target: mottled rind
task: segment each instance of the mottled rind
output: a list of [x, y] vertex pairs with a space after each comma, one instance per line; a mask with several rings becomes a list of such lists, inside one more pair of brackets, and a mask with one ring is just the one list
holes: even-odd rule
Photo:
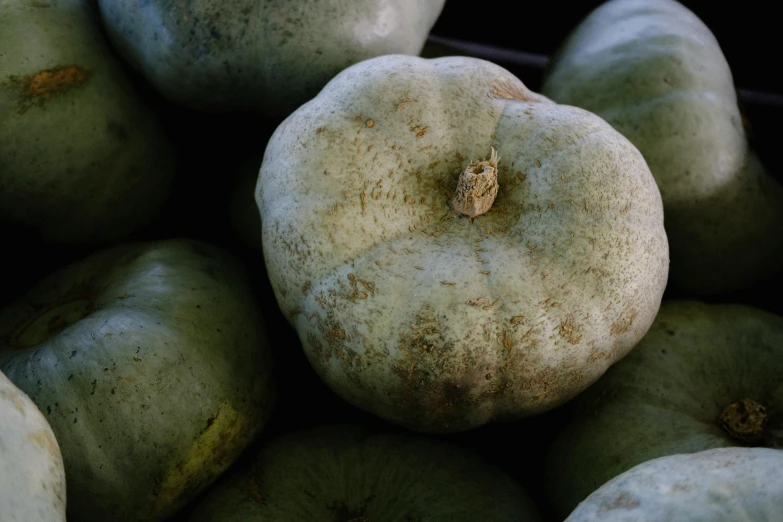
[[613, 0], [605, 2], [576, 27], [552, 60], [541, 91], [555, 101], [584, 108], [602, 117], [637, 146], [644, 156], [661, 191], [666, 217], [666, 227], [671, 253], [671, 282], [681, 289], [695, 293], [712, 294], [739, 290], [771, 277], [783, 269], [783, 241], [778, 240], [783, 226], [783, 188], [766, 170], [748, 144], [738, 105], [731, 70], [711, 30], [692, 12], [675, 0]]
[[[83, 521], [159, 521], [168, 518], [219, 476], [264, 426], [273, 401], [270, 355], [262, 320], [241, 266], [230, 255], [210, 245], [188, 240], [169, 240], [152, 243], [134, 243], [101, 251], [48, 277], [19, 301], [0, 311], [0, 369], [34, 400], [51, 425], [61, 447], [68, 480], [68, 518]], [[62, 314], [64, 323], [52, 331], [49, 326], [46, 303], [67, 302], [72, 295], [87, 296], [93, 301], [88, 314]]]
[[430, 30], [443, 8], [444, 0], [305, 0], [294, 2], [287, 0], [202, 0], [198, 2], [99, 0], [102, 17], [109, 36], [121, 54], [170, 100], [203, 110], [256, 110], [276, 118], [284, 117], [314, 96], [334, 76], [346, 67], [372, 57], [395, 53], [415, 55], [420, 52]]
[[256, 521], [293, 522], [313, 521], [326, 522], [422, 522], [428, 521], [469, 522], [537, 522], [539, 517], [527, 493], [507, 476], [476, 457], [451, 446], [418, 437], [371, 433], [356, 427], [330, 426], [285, 435], [269, 443], [241, 469], [223, 479], [194, 510], [189, 520], [193, 522]]
[[571, 513], [565, 522], [763, 522], [780, 520], [783, 503], [783, 451], [764, 448], [740, 448], [734, 447], [707, 450], [691, 454], [680, 454], [657, 458], [638, 465], [607, 482], [589, 496]]
[[[607, 371], [605, 375], [566, 406], [566, 427], [555, 441], [547, 461], [549, 489], [560, 515], [565, 516], [585, 497], [611, 478], [647, 460], [674, 454], [697, 452], [720, 447], [756, 445], [783, 450], [783, 318], [757, 309], [739, 305], [713, 305], [686, 301], [664, 303], [648, 333], [626, 357]], [[733, 430], [726, 430], [726, 421], [731, 421]], [[735, 411], [738, 403], [743, 403], [742, 412]]]
[[[657, 312], [667, 276], [668, 254], [660, 195], [640, 152], [610, 126], [585, 110], [555, 104], [528, 89], [510, 73], [488, 62], [469, 58], [426, 59], [394, 55], [367, 60], [343, 71], [316, 97], [282, 123], [267, 146], [255, 195], [262, 219], [262, 241], [268, 273], [279, 304], [298, 333], [311, 364], [341, 397], [388, 420], [422, 431], [453, 432], [480, 426], [496, 417], [516, 417], [540, 413], [568, 400], [594, 381], [641, 338]], [[498, 195], [488, 212], [470, 219], [453, 212], [452, 203], [459, 177], [471, 160], [485, 158], [494, 147], [497, 154]]]
[[26, 394], [20, 390], [0, 371], [0, 519], [4, 522], [65, 522], [66, 496], [65, 474], [59, 447], [51, 428], [42, 414]]

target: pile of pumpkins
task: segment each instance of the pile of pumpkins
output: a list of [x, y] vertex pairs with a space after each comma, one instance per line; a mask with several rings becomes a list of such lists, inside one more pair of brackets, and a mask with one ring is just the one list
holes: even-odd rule
[[[4, 522], [181, 520], [298, 522], [778, 520], [783, 507], [783, 317], [728, 297], [752, 290], [773, 293], [783, 274], [783, 188], [749, 146], [730, 69], [713, 34], [696, 15], [674, 0], [608, 0], [575, 28], [548, 66], [539, 94], [494, 62], [466, 56], [421, 57], [425, 41], [445, 0], [309, 1], [22, 0], [0, 3], [0, 221], [11, 269], [4, 272], [0, 314], [0, 519]], [[514, 441], [501, 449], [517, 473], [458, 443], [461, 434], [502, 433]], [[194, 132], [175, 137], [161, 115], [167, 110]], [[204, 149], [221, 159], [208, 165], [198, 163]], [[537, 421], [557, 415], [556, 430]], [[478, 447], [502, 444], [490, 435]], [[200, 235], [205, 222], [221, 225]]]

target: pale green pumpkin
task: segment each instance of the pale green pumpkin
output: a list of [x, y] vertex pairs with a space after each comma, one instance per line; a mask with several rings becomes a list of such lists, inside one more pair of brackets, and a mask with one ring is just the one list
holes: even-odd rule
[[0, 222], [10, 223], [54, 243], [95, 243], [111, 241], [126, 235], [151, 219], [167, 194], [174, 171], [172, 150], [155, 116], [133, 89], [103, 34], [95, 8], [82, 0], [11, 1], [1, 0], [0, 5], [0, 169]]
[[225, 252], [205, 244], [181, 239], [161, 242], [130, 244], [99, 252], [46, 278], [24, 298], [0, 311], [0, 370], [32, 398], [49, 421], [61, 447], [67, 475], [69, 520], [92, 521], [156, 521], [170, 516], [225, 470], [266, 422], [273, 396], [269, 351], [259, 313], [240, 265]]
[[123, 0], [98, 0], [107, 32], [121, 54], [169, 99], [192, 107], [211, 110], [254, 109], [269, 115], [283, 117], [314, 96], [336, 74], [346, 67], [367, 58], [393, 53], [418, 54], [432, 26], [443, 8], [444, 0], [237, 0], [228, 3], [220, 0], [183, 1], [157, 0], [134, 2]]
[[331, 426], [288, 434], [273, 441], [251, 458], [250, 465], [221, 481], [195, 509], [189, 520], [196, 522], [299, 522], [307, 521], [372, 522], [533, 522], [540, 519], [528, 494], [509, 477], [480, 459], [457, 448], [420, 437], [372, 433], [357, 427]]
[[547, 471], [551, 493], [561, 514], [566, 515], [584, 498], [608, 480], [645, 461], [664, 456], [732, 446], [756, 445], [783, 450], [783, 318], [750, 307], [738, 305], [709, 305], [696, 302], [665, 302], [649, 332], [628, 356], [608, 370], [602, 378], [567, 406], [573, 414], [564, 431], [556, 440], [548, 458]]
[[4, 522], [65, 522], [66, 491], [65, 474], [59, 446], [51, 428], [44, 417], [29, 397], [10, 382], [4, 374], [0, 371], [0, 519]]
[[783, 451], [764, 448], [743, 448], [733, 447], [707, 450], [691, 454], [680, 454], [654, 459], [640, 464], [609, 481], [594, 492], [571, 513], [565, 522], [772, 522], [780, 520], [783, 503]]
[[684, 290], [702, 293], [720, 293], [745, 288], [779, 272], [783, 263], [783, 241], [778, 240], [783, 224], [783, 189], [767, 172], [747, 143], [730, 68], [713, 34], [696, 15], [674, 0], [611, 0], [594, 11], [570, 35], [552, 61], [541, 91], [557, 102], [582, 107], [602, 117], [637, 146], [646, 159], [660, 189], [664, 205], [666, 230], [671, 248], [671, 282]]
[[[256, 193], [262, 224], [262, 243], [269, 277], [281, 309], [296, 330], [311, 363], [327, 384], [345, 399], [384, 418], [423, 431], [454, 432], [479, 426], [493, 419], [537, 414], [565, 402], [593, 382], [643, 336], [656, 314], [667, 278], [668, 254], [660, 196], [646, 164], [636, 148], [601, 119], [581, 109], [558, 105], [531, 91], [506, 70], [483, 60], [457, 57], [434, 60], [390, 54], [349, 67], [277, 128], [265, 151]], [[480, 206], [489, 211], [469, 218]]]

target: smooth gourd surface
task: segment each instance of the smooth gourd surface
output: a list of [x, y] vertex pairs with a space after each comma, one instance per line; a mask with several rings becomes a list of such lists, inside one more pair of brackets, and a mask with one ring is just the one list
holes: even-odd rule
[[[351, 403], [415, 430], [453, 432], [478, 426], [491, 420], [539, 413], [564, 402], [593, 382], [640, 339], [655, 316], [667, 278], [668, 252], [660, 196], [642, 156], [634, 146], [601, 119], [581, 109], [558, 105], [531, 91], [506, 70], [483, 60], [456, 57], [431, 60], [390, 54], [354, 65], [333, 79], [317, 97], [280, 124], [266, 148], [255, 197], [260, 210], [265, 263], [279, 306], [297, 331], [313, 367], [336, 392]], [[460, 174], [469, 162], [488, 158], [493, 147], [498, 155], [499, 193], [490, 211], [473, 219], [455, 214], [450, 207]]]
[[183, 506], [226, 469], [265, 424], [273, 397], [269, 351], [261, 319], [240, 265], [226, 253], [214, 247], [190, 240], [169, 240], [152, 243], [135, 243], [101, 251], [44, 279], [22, 299], [0, 311], [0, 369], [34, 400], [51, 425], [61, 447], [67, 475], [69, 520], [163, 520]]
[[371, 434], [359, 428], [343, 426], [330, 426], [288, 434], [271, 442], [250, 460], [250, 465], [221, 481], [196, 508], [190, 518], [191, 522], [220, 522], [229, 520], [239, 522], [362, 521], [385, 522], [532, 522], [540, 519], [526, 492], [507, 476], [475, 456], [445, 444], [407, 435]]
[[574, 414], [554, 444], [547, 463], [551, 494], [562, 513], [566, 514], [589, 494], [611, 478], [644, 461], [663, 456], [747, 444], [730, 435], [718, 422], [722, 412], [730, 404], [750, 398], [765, 406], [768, 419], [762, 438], [754, 444], [783, 450], [783, 318], [743, 305], [713, 305], [684, 301], [664, 303], [654, 323], [645, 337], [622, 361], [610, 368], [602, 378], [567, 406]]
[[419, 53], [432, 26], [443, 8], [444, 0], [303, 0], [295, 2], [284, 0], [234, 0], [228, 3], [220, 0], [185, 1], [157, 0], [141, 2], [128, 2], [124, 0], [99, 0], [101, 12], [107, 32], [120, 53], [169, 99], [195, 108], [211, 110], [253, 109], [275, 117], [284, 117], [314, 96], [335, 75], [347, 66], [375, 56], [398, 53], [415, 55]]

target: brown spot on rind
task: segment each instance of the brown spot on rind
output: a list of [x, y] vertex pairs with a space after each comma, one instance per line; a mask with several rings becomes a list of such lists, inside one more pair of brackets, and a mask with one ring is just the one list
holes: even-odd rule
[[640, 503], [627, 492], [623, 491], [618, 495], [610, 500], [603, 501], [600, 507], [601, 511], [608, 511], [622, 509], [632, 509], [638, 507]]
[[24, 112], [34, 105], [41, 105], [53, 97], [67, 92], [83, 85], [89, 80], [92, 74], [89, 70], [77, 65], [67, 65], [41, 71], [35, 74], [22, 77], [10, 77], [11, 82], [25, 87], [20, 96], [19, 109], [20, 114]]
[[572, 314], [568, 314], [565, 319], [560, 324], [558, 328], [560, 336], [566, 339], [569, 344], [578, 344], [583, 336], [580, 333], [582, 326], [576, 323]]
[[457, 381], [457, 373], [447, 367], [447, 354], [453, 353], [454, 347], [450, 345], [444, 332], [433, 315], [428, 310], [416, 315], [414, 320], [421, 324], [413, 329], [410, 334], [401, 336], [398, 341], [399, 346], [404, 358], [394, 370], [399, 379], [399, 393], [395, 394], [399, 405], [396, 409], [403, 412], [404, 422], [413, 425], [428, 425], [436, 430], [450, 431], [465, 425], [465, 420], [462, 416], [470, 399], [469, 392], [470, 387]]
[[639, 315], [635, 309], [632, 309], [622, 313], [615, 323], [612, 324], [610, 330], [610, 334], [614, 335], [618, 335], [627, 332], [631, 327], [635, 318]]

